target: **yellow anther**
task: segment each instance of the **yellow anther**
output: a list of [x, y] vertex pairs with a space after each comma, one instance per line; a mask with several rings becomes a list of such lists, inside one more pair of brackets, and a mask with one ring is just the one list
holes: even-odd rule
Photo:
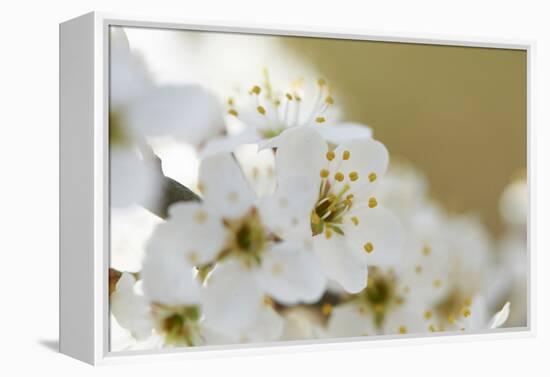
[[321, 310], [323, 315], [327, 316], [331, 314], [332, 310], [332, 305], [329, 303], [324, 303], [322, 306]]
[[369, 208], [375, 208], [377, 205], [378, 204], [376, 198], [374, 197], [370, 197], [372, 198], [369, 198], [368, 204]]
[[292, 95], [290, 93], [286, 93], [285, 95], [286, 97], [289, 101], [293, 99]]
[[228, 112], [229, 114], [234, 116], [236, 117], [238, 116], [238, 112], [234, 109], [229, 109]]
[[435, 288], [440, 288], [442, 284], [442, 281], [439, 279], [437, 279], [433, 281], [433, 284]]
[[327, 228], [325, 231], [325, 235], [326, 239], [330, 239], [332, 237], [332, 233], [333, 234], [331, 229]]
[[352, 200], [354, 199], [354, 195], [352, 194], [350, 194], [346, 196], [346, 199], [351, 201]]
[[311, 215], [311, 220], [312, 224], [316, 225], [319, 224], [321, 219], [320, 218], [314, 210]]
[[328, 170], [326, 169], [322, 169], [320, 172], [321, 179], [322, 178], [327, 178], [329, 175], [330, 174]]
[[423, 255], [428, 256], [431, 254], [431, 247], [429, 245], [425, 245], [422, 250]]
[[274, 303], [271, 297], [270, 297], [266, 295], [265, 297], [264, 295], [263, 301], [264, 305], [272, 307], [274, 304]]
[[417, 274], [421, 274], [422, 272], [422, 267], [419, 265], [418, 264], [415, 268], [416, 275]]
[[466, 308], [465, 308], [462, 313], [465, 318], [469, 317], [471, 314], [471, 313], [470, 309]]
[[335, 153], [332, 151], [328, 151], [326, 154], [326, 156], [327, 160], [332, 161], [335, 157]]
[[296, 94], [294, 94], [294, 96], [295, 100], [299, 102], [300, 101], [302, 100], [300, 96]]
[[327, 96], [325, 99], [325, 103], [329, 104], [330, 105], [334, 104], [334, 100], [332, 96]]
[[377, 178], [377, 177], [376, 173], [373, 172], [369, 174], [368, 178], [370, 182], [374, 182]]
[[336, 181], [342, 182], [344, 180], [344, 176], [341, 172], [337, 172], [334, 177]]
[[429, 329], [430, 332], [435, 332], [437, 331], [436, 327], [432, 324], [430, 324]]
[[424, 313], [424, 317], [426, 320], [430, 320], [428, 319], [432, 318], [433, 313], [429, 310], [426, 310]]
[[399, 329], [399, 333], [401, 334], [405, 334], [407, 333], [407, 329], [406, 326], [400, 326]]
[[373, 244], [370, 242], [368, 242], [364, 244], [363, 247], [366, 252], [369, 253], [373, 252], [374, 248]]
[[355, 181], [359, 179], [358, 173], [355, 171], [353, 171], [349, 173], [349, 177], [351, 181]]
[[259, 95], [261, 93], [261, 89], [260, 87], [256, 85], [257, 86], [255, 86], [251, 89], [251, 93], [253, 93], [257, 95]]
[[326, 85], [326, 81], [322, 78], [320, 78], [317, 80], [317, 84], [321, 87], [322, 87]]
[[263, 106], [259, 106], [258, 105], [257, 110], [260, 114], [264, 115], [266, 114], [266, 110]]
[[347, 150], [344, 151], [342, 156], [343, 160], [348, 160], [350, 157], [350, 152]]
[[448, 314], [447, 320], [449, 324], [454, 324], [455, 322], [455, 318], [451, 313], [449, 316]]
[[202, 210], [200, 210], [195, 213], [195, 217], [194, 218], [197, 223], [201, 224], [207, 221], [208, 216], [206, 212]]
[[280, 106], [281, 102], [278, 98], [277, 100], [274, 101], [275, 106]]
[[355, 226], [358, 226], [359, 225], [359, 221], [358, 217], [354, 216], [350, 218], [352, 219], [351, 220]]
[[234, 104], [234, 100], [232, 98], [228, 98], [228, 102], [227, 100], [228, 105], [232, 106]]
[[318, 123], [323, 123], [327, 120], [323, 117], [318, 117], [314, 120]]
[[467, 306], [471, 306], [472, 304], [472, 300], [471, 298], [467, 298], [465, 301], [465, 305]]

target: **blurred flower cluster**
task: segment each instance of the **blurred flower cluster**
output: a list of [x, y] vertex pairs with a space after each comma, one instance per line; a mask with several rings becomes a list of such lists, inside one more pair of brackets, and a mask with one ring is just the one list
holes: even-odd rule
[[[510, 231], [496, 243], [475, 215], [450, 215], [430, 197], [427, 180], [409, 164], [389, 163], [389, 152], [366, 125], [344, 121], [333, 88], [323, 79], [309, 78], [287, 81], [274, 78], [267, 69], [261, 70], [260, 79], [237, 88], [228, 96], [190, 81], [167, 84], [151, 79], [148, 65], [130, 46], [124, 28], [111, 28], [110, 96], [111, 260], [109, 287], [111, 315], [111, 350], [120, 350], [351, 337], [490, 330], [505, 325], [524, 326], [526, 317], [527, 233], [527, 188], [524, 180], [512, 183], [502, 194], [501, 209]], [[192, 197], [179, 197], [166, 187], [166, 178], [197, 193]], [[245, 59], [238, 50], [233, 58]], [[149, 211], [164, 206], [166, 211]]]

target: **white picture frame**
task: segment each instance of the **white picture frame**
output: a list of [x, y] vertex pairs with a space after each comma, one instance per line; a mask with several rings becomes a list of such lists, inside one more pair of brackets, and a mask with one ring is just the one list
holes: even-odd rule
[[528, 226], [529, 234], [533, 228], [533, 147], [534, 131], [531, 123], [534, 41], [502, 40], [374, 32], [359, 30], [294, 27], [275, 25], [243, 25], [232, 23], [203, 24], [181, 20], [129, 16], [92, 12], [60, 24], [60, 352], [91, 364], [107, 364], [123, 362], [168, 359], [219, 357], [233, 355], [280, 353], [317, 350], [375, 347], [397, 344], [412, 344], [535, 336], [533, 291], [535, 252], [530, 241], [533, 235], [528, 235], [528, 319], [526, 328], [506, 328], [484, 333], [457, 336], [451, 333], [401, 337], [381, 336], [324, 340], [283, 342], [254, 345], [215, 346], [157, 351], [109, 352], [108, 273], [109, 232], [108, 159], [108, 30], [111, 25], [275, 35], [299, 36], [477, 47], [518, 49], [526, 51], [528, 67], [527, 78], [528, 87], [527, 124], [528, 148], [528, 180], [530, 188]]

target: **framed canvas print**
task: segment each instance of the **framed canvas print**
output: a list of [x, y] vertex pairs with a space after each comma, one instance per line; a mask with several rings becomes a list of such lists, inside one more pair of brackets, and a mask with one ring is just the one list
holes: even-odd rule
[[524, 335], [532, 332], [530, 273], [533, 254], [529, 247], [529, 92], [531, 43], [440, 39], [358, 32], [231, 25], [200, 25], [176, 21], [117, 16], [92, 13], [60, 24], [60, 219], [60, 351], [92, 364], [156, 357], [180, 357], [381, 344]]

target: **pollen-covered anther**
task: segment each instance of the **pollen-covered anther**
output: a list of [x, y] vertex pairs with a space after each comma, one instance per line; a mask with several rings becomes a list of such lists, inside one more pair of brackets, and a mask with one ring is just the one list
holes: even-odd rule
[[204, 210], [200, 210], [195, 213], [194, 220], [196, 223], [201, 224], [207, 221], [208, 215]]
[[290, 93], [286, 93], [285, 95], [288, 100], [290, 101], [294, 98], [293, 97]]
[[399, 329], [399, 333], [402, 334], [406, 334], [407, 332], [407, 327], [405, 326], [400, 326]]
[[326, 84], [326, 80], [322, 78], [319, 78], [317, 81], [317, 83], [320, 87], [324, 87]]
[[331, 229], [327, 228], [325, 231], [325, 235], [326, 239], [330, 239], [331, 238], [333, 233]]
[[357, 226], [359, 225], [359, 221], [358, 217], [354, 216], [350, 218], [352, 219], [351, 220], [354, 225]]
[[449, 316], [448, 314], [447, 320], [449, 324], [454, 324], [456, 322], [455, 318], [451, 313]]
[[363, 247], [366, 252], [370, 254], [371, 253], [374, 251], [374, 245], [370, 242], [368, 242], [364, 244]]
[[229, 106], [233, 106], [234, 105], [234, 101], [233, 98], [228, 98], [227, 102]]
[[315, 121], [318, 123], [324, 123], [326, 121], [325, 117], [316, 117]]
[[335, 157], [335, 153], [333, 151], [329, 151], [326, 153], [326, 157], [328, 161], [332, 161]]
[[424, 313], [424, 318], [427, 320], [431, 319], [433, 314], [430, 310], [426, 310]]
[[332, 96], [327, 96], [325, 99], [325, 103], [330, 104], [328, 105], [332, 105], [334, 104], [334, 100]]
[[422, 272], [422, 266], [418, 265], [415, 268], [415, 273], [417, 274], [421, 274]]
[[466, 318], [470, 317], [471, 313], [470, 309], [466, 308], [462, 311], [462, 315]]
[[316, 225], [319, 224], [321, 220], [319, 216], [314, 210], [311, 215], [311, 220], [312, 224]]
[[349, 160], [350, 156], [350, 152], [347, 150], [345, 150], [342, 155], [343, 160]]
[[272, 298], [266, 295], [265, 297], [264, 295], [263, 301], [264, 305], [269, 306], [267, 307], [272, 307], [274, 306], [274, 302], [273, 302]]
[[256, 85], [257, 86], [255, 86], [251, 89], [251, 93], [258, 95], [261, 93], [261, 89], [260, 87]]
[[370, 182], [374, 182], [377, 178], [377, 177], [376, 173], [373, 172], [369, 174], [368, 178]]
[[371, 197], [370, 199], [369, 197], [368, 203], [368, 207], [371, 208], [375, 208], [378, 204], [378, 203], [375, 197]]
[[330, 174], [328, 170], [326, 169], [322, 169], [320, 172], [320, 177], [323, 178], [327, 178], [329, 175]]
[[262, 114], [260, 115], [265, 115], [266, 113], [266, 109], [262, 106], [258, 106], [257, 109], [258, 113]]
[[442, 285], [442, 281], [439, 279], [435, 279], [433, 282], [434, 287], [436, 288], [440, 288]]
[[344, 180], [344, 176], [343, 173], [339, 172], [337, 172], [334, 177], [336, 181], [342, 182]]
[[436, 327], [432, 324], [430, 324], [429, 328], [428, 328], [430, 332], [435, 332], [437, 331]]
[[431, 253], [431, 247], [429, 245], [425, 245], [422, 250], [423, 255], [425, 256], [429, 256]]
[[359, 178], [359, 176], [357, 172], [355, 171], [353, 171], [349, 173], [349, 179], [353, 182], [358, 180]]
[[238, 117], [238, 113], [237, 110], [236, 110], [232, 108], [233, 109], [229, 109], [228, 112], [228, 114], [232, 115], [236, 117]]
[[327, 316], [331, 314], [333, 308], [331, 304], [329, 303], [324, 303], [322, 306], [321, 310], [323, 315]]

